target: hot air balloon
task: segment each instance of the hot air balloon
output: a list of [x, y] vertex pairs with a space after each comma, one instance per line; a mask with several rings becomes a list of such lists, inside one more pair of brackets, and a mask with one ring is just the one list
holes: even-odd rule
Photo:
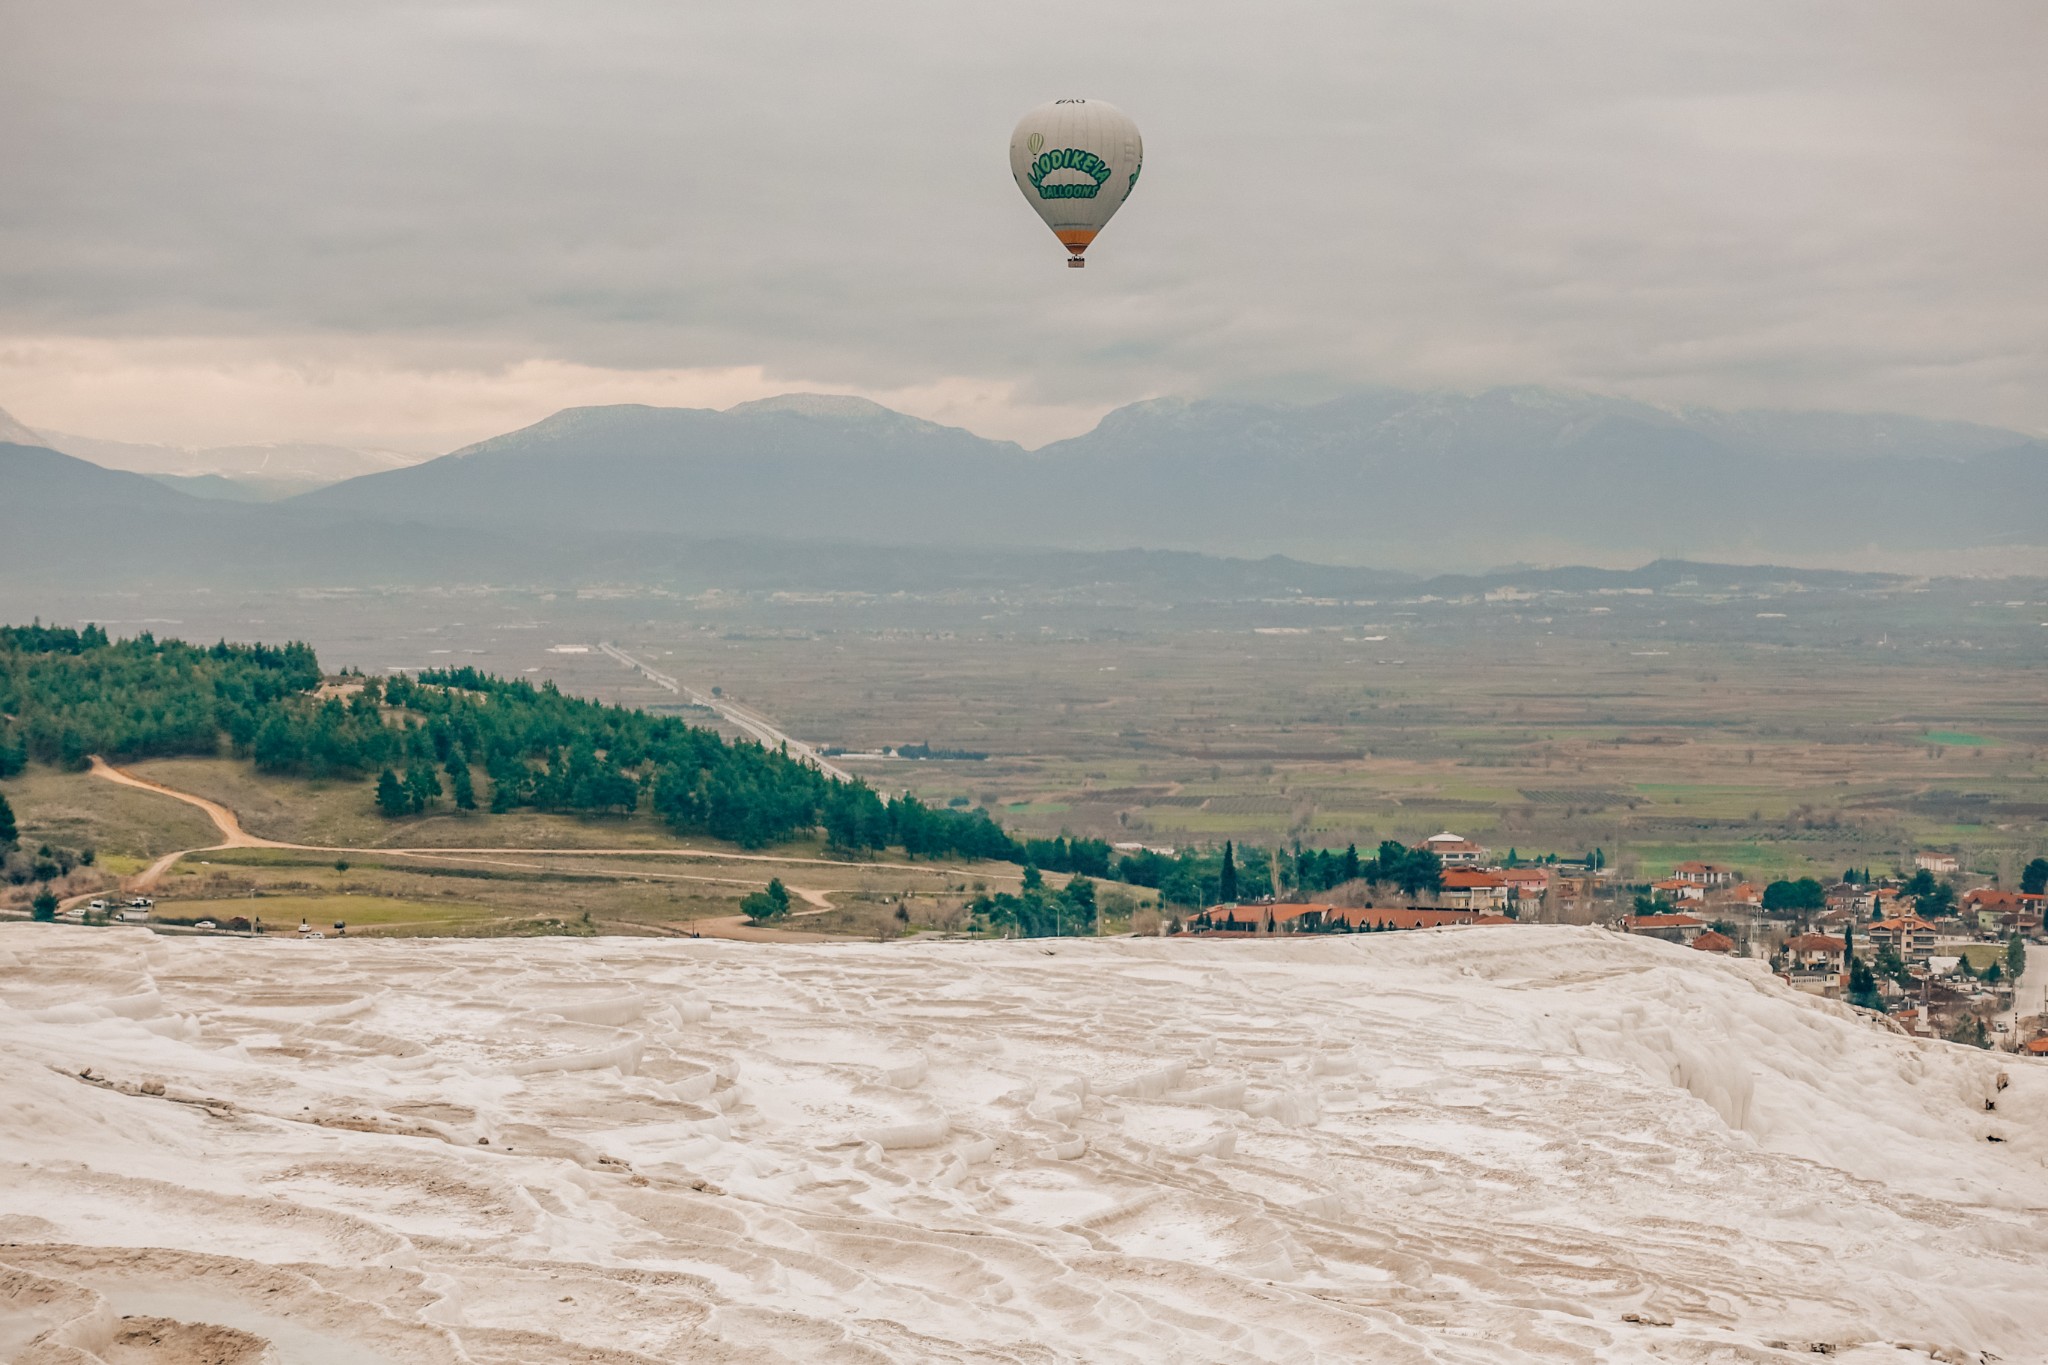
[[1070, 252], [1069, 267], [1082, 268], [1086, 249], [1132, 191], [1143, 165], [1142, 138], [1132, 121], [1119, 109], [1100, 101], [1073, 98], [1054, 100], [1025, 114], [1011, 136], [1010, 160], [1015, 180], [1027, 200]]

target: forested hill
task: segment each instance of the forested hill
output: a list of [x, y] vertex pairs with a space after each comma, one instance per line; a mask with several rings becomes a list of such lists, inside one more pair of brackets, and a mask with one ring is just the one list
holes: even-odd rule
[[1165, 905], [1189, 909], [1291, 889], [1307, 895], [1358, 879], [1412, 896], [1436, 889], [1439, 867], [1434, 855], [1389, 843], [1361, 860], [1356, 849], [1315, 851], [1295, 846], [1291, 858], [1256, 849], [1181, 849], [1172, 855], [1143, 851], [1112, 860], [1112, 847], [1096, 838], [1015, 839], [980, 810], [936, 809], [908, 796], [886, 802], [863, 783], [838, 782], [780, 752], [668, 718], [564, 695], [552, 685], [499, 678], [467, 668], [384, 678], [324, 673], [310, 645], [196, 645], [144, 635], [116, 641], [95, 625], [79, 630], [35, 625], [0, 628], [0, 779], [20, 773], [30, 761], [77, 770], [95, 753], [111, 760], [228, 754], [267, 772], [374, 783], [376, 803], [393, 820], [451, 808], [479, 819], [521, 808], [607, 819], [647, 810], [679, 834], [708, 836], [754, 847], [820, 834], [834, 851], [855, 855], [895, 848], [910, 856], [988, 859], [1079, 875], [1055, 893], [1027, 873], [1022, 897], [999, 896], [982, 908], [993, 922], [1032, 935], [1094, 922], [1090, 877], [1109, 877], [1158, 890]]
[[665, 717], [566, 696], [554, 688], [462, 670], [383, 679], [358, 675], [327, 679], [309, 645], [195, 645], [146, 635], [116, 641], [92, 625], [81, 631], [35, 625], [0, 628], [0, 778], [34, 761], [77, 769], [94, 753], [112, 759], [227, 754], [248, 759], [261, 771], [375, 781], [379, 806], [394, 818], [444, 806], [497, 813], [521, 807], [601, 816], [649, 809], [678, 833], [707, 835], [755, 847], [819, 831], [847, 852], [899, 847], [909, 854], [1023, 860], [1058, 869], [1080, 851], [1092, 865], [1106, 866], [1108, 847], [1018, 845], [984, 813], [930, 809], [910, 797], [887, 803], [865, 785], [838, 783], [784, 754]]

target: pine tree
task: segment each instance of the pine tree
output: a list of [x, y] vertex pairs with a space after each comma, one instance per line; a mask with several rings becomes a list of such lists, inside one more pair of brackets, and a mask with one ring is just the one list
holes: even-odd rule
[[0, 793], [0, 853], [4, 853], [18, 842], [18, 829], [15, 816], [4, 795]]
[[2026, 968], [2026, 947], [2021, 935], [2015, 932], [2008, 942], [2005, 956], [2008, 975], [2017, 983], [2023, 978]]
[[46, 884], [31, 901], [31, 919], [41, 922], [54, 922], [59, 903], [58, 898]]
[[442, 792], [441, 784], [432, 767], [424, 762], [417, 762], [408, 768], [405, 780], [406, 792], [411, 810], [415, 813], [423, 812]]
[[473, 811], [478, 807], [473, 787], [473, 782], [468, 765], [458, 759], [450, 762], [449, 771], [453, 801], [458, 810]]
[[412, 807], [410, 795], [396, 774], [390, 767], [385, 767], [379, 776], [376, 792], [376, 802], [379, 809], [387, 818], [395, 818], [411, 813]]

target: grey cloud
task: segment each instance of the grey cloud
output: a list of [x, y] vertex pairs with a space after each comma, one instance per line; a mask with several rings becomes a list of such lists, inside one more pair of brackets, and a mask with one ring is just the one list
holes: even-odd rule
[[[17, 0], [0, 17], [0, 334], [340, 337], [420, 356], [545, 357], [618, 368], [762, 365], [774, 373], [889, 389], [949, 376], [1014, 381], [1035, 401], [1115, 402], [1149, 393], [1400, 383], [1564, 382], [1668, 402], [1898, 408], [2048, 430], [2048, 186], [2042, 180], [2048, 9], [2028, 0], [1938, 6], [1882, 0], [1853, 7], [1743, 0], [1646, 6], [1579, 0], [1372, 4], [689, 4], [213, 4], [115, 7]], [[1117, 101], [1147, 132], [1146, 184], [1075, 273], [1008, 183], [1003, 142], [1019, 111], [1065, 90]]]

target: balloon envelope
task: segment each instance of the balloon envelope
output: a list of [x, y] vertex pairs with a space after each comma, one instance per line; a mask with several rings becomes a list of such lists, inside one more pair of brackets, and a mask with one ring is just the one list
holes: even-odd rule
[[1083, 253], [1132, 191], [1143, 165], [1142, 140], [1134, 124], [1120, 109], [1101, 101], [1072, 98], [1052, 101], [1025, 114], [1012, 134], [1009, 157], [1016, 182], [1031, 205], [1071, 253], [1071, 266], [1083, 266]]

